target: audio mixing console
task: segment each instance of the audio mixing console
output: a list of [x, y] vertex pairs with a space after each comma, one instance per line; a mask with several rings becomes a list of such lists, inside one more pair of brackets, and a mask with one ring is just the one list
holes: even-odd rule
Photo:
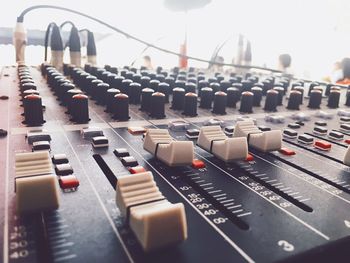
[[350, 143], [350, 98], [345, 87], [305, 82], [272, 75], [225, 76], [195, 71], [165, 71], [158, 67], [157, 73], [141, 70], [110, 67], [100, 68], [86, 64], [84, 70], [65, 64], [64, 74], [47, 64], [37, 67], [21, 65], [2, 68], [0, 83], [1, 132], [0, 145], [0, 209], [4, 215], [0, 220], [1, 251], [0, 256], [4, 263], [13, 262], [347, 262], [350, 254], [350, 153], [347, 148]]

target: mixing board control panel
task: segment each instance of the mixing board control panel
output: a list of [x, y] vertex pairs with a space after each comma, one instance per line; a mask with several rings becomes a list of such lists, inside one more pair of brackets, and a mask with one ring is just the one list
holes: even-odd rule
[[195, 71], [165, 71], [158, 67], [156, 73], [131, 68], [123, 69], [107, 66], [100, 68], [87, 64], [83, 69], [65, 64], [64, 75], [47, 63], [40, 67], [23, 65], [2, 68], [0, 83], [1, 107], [0, 129], [0, 173], [2, 177], [0, 184], [0, 209], [4, 215], [0, 220], [1, 251], [0, 256], [2, 262], [270, 262], [346, 262], [349, 256], [350, 234], [350, 123], [350, 97], [345, 87], [287, 79], [281, 76], [239, 75], [226, 76]]

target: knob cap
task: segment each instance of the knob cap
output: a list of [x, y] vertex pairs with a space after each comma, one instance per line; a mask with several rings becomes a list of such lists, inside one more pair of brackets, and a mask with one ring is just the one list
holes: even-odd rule
[[212, 103], [214, 98], [214, 94], [212, 89], [208, 87], [205, 87], [201, 89], [201, 93], [200, 108], [210, 109], [212, 107]]
[[253, 87], [251, 90], [251, 91], [253, 94], [253, 106], [260, 107], [261, 105], [261, 103], [263, 92], [262, 88], [258, 87]]
[[86, 95], [82, 94], [77, 94], [72, 97], [71, 104], [71, 109], [72, 121], [79, 123], [85, 123], [89, 122], [90, 118], [89, 119], [88, 99], [88, 97]]
[[164, 94], [159, 92], [156, 92], [152, 94], [151, 99], [151, 109], [150, 116], [157, 119], [164, 118], [165, 118], [165, 96]]
[[214, 98], [214, 103], [212, 112], [215, 114], [225, 115], [226, 113], [227, 98], [227, 94], [225, 92], [219, 91], [215, 93]]
[[195, 93], [187, 93], [186, 95], [185, 93], [184, 104], [184, 110], [183, 114], [187, 116], [191, 116], [192, 117], [197, 116], [197, 94]]
[[228, 87], [226, 94], [227, 92], [227, 107], [236, 108], [236, 103], [240, 100], [241, 94], [240, 90], [239, 89], [234, 87], [230, 87], [229, 89]]
[[174, 88], [173, 91], [173, 97], [172, 104], [171, 108], [174, 110], [182, 110], [184, 107], [185, 89], [181, 88]]
[[300, 107], [301, 101], [302, 93], [299, 91], [295, 89], [290, 92], [289, 99], [287, 107], [287, 109], [295, 110], [299, 110], [299, 105]]
[[25, 121], [24, 119], [23, 123], [29, 126], [40, 126], [45, 122], [43, 118], [43, 114], [42, 101], [41, 96], [33, 94], [24, 97], [23, 102], [24, 111], [24, 115]]
[[254, 94], [252, 92], [246, 91], [244, 92], [242, 92], [241, 101], [241, 103], [239, 111], [243, 113], [252, 113], [253, 102]]
[[125, 121], [129, 119], [129, 99], [128, 95], [121, 93], [116, 95], [115, 94], [114, 101], [113, 111], [112, 113], [114, 114], [113, 118], [119, 121]]
[[143, 111], [150, 112], [151, 110], [151, 99], [152, 95], [154, 92], [154, 90], [149, 88], [143, 88], [141, 92], [141, 105], [140, 110]]
[[142, 88], [140, 83], [134, 82], [135, 83], [131, 83], [129, 87], [129, 100], [130, 104], [139, 104], [141, 100], [141, 96]]
[[310, 97], [308, 107], [312, 109], [319, 109], [321, 104], [322, 98], [322, 91], [321, 91], [317, 89], [313, 89], [310, 93]]
[[119, 94], [120, 92], [120, 90], [112, 88], [107, 91], [107, 103], [106, 112], [110, 112], [109, 113], [113, 112], [114, 103], [115, 99], [115, 95]]
[[336, 89], [332, 89], [330, 92], [328, 99], [328, 104], [326, 105], [330, 108], [338, 108], [339, 106], [340, 95], [340, 91]]
[[267, 93], [265, 103], [264, 110], [266, 111], [270, 111], [275, 112], [276, 110], [278, 99], [278, 92], [276, 90], [270, 89], [272, 90], [268, 90]]

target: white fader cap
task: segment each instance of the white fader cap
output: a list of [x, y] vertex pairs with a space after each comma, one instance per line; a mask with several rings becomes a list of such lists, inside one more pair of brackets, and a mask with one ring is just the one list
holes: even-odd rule
[[23, 213], [57, 209], [59, 206], [59, 199], [58, 182], [56, 177], [53, 172], [50, 155], [46, 150], [42, 152], [22, 153], [16, 154], [15, 161], [15, 168], [16, 172], [15, 179], [16, 205], [18, 212]]
[[159, 190], [154, 180], [151, 172], [143, 172], [119, 177], [116, 190], [116, 201], [117, 205], [136, 236], [142, 247], [146, 251], [151, 251], [163, 247], [184, 241], [187, 237], [187, 226], [185, 210], [182, 203], [173, 204], [166, 200], [166, 199]]

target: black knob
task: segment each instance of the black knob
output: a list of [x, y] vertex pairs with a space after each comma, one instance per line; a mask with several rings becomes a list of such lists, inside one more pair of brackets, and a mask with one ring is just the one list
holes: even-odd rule
[[121, 93], [114, 96], [114, 106], [112, 107], [113, 111], [113, 118], [119, 121], [125, 121], [129, 119], [129, 99], [128, 95]]
[[200, 80], [198, 83], [198, 96], [201, 97], [201, 90], [206, 87], [209, 87], [209, 82], [205, 80]]
[[346, 106], [350, 106], [350, 91], [348, 88], [346, 95], [346, 103], [345, 104]]
[[275, 112], [276, 110], [278, 99], [278, 92], [275, 90], [272, 89], [267, 91], [265, 103], [264, 110], [266, 111], [270, 111]]
[[165, 79], [164, 75], [160, 74], [157, 74], [156, 76], [156, 80], [158, 80], [160, 82], [164, 82], [165, 80]]
[[105, 105], [107, 102], [107, 90], [110, 89], [110, 85], [106, 83], [99, 83], [96, 88], [97, 88], [96, 97], [97, 104], [101, 105]]
[[85, 123], [89, 122], [90, 118], [89, 119], [88, 99], [87, 95], [81, 94], [77, 94], [72, 97], [70, 104], [70, 108], [71, 107], [70, 111], [72, 118], [71, 120], [77, 123]]
[[186, 82], [185, 88], [185, 92], [188, 93], [196, 93], [196, 84], [188, 82], [187, 84]]
[[91, 98], [94, 100], [96, 100], [98, 95], [99, 90], [100, 92], [98, 85], [101, 83], [103, 83], [103, 81], [99, 79], [96, 79], [91, 81]]
[[273, 88], [273, 84], [272, 81], [271, 81], [267, 79], [263, 81], [262, 80], [263, 88], [263, 95], [267, 95], [266, 94], [268, 90]]
[[224, 76], [218, 74], [216, 77], [217, 79], [218, 84], [219, 83], [224, 80]]
[[278, 98], [277, 105], [279, 106], [283, 105], [283, 97], [285, 93], [285, 89], [282, 87], [276, 87], [272, 89], [278, 92]]
[[241, 101], [241, 103], [239, 111], [243, 113], [252, 113], [253, 102], [254, 94], [252, 92], [246, 91], [244, 92], [242, 92]]
[[241, 94], [240, 90], [239, 89], [234, 87], [230, 87], [229, 89], [228, 87], [226, 94], [227, 92], [227, 107], [237, 108], [236, 107], [236, 103], [240, 100]]
[[160, 81], [158, 80], [153, 79], [153, 81], [152, 79], [149, 83], [149, 88], [153, 89], [156, 93], [158, 90], [158, 88]]
[[133, 79], [132, 78], [133, 82], [139, 83], [140, 85], [141, 81], [141, 77], [143, 77], [139, 74], [134, 74]]
[[158, 88], [158, 92], [163, 93], [165, 96], [165, 102], [168, 103], [169, 101], [170, 88], [169, 84], [165, 83], [166, 82], [161, 82], [160, 84], [159, 82]]
[[43, 114], [42, 101], [41, 96], [33, 94], [24, 97], [23, 102], [24, 111], [24, 115], [25, 121], [24, 119], [23, 123], [29, 126], [40, 126], [45, 122], [43, 118]]
[[213, 89], [214, 94], [219, 91], [220, 91], [220, 84], [216, 82], [211, 82], [213, 83], [210, 83], [209, 87]]
[[133, 83], [131, 79], [124, 79], [122, 82], [120, 92], [121, 90], [121, 93], [125, 94], [129, 96], [130, 96], [130, 84]]
[[165, 118], [165, 96], [164, 94], [159, 92], [156, 92], [152, 94], [151, 101], [151, 109], [150, 116], [157, 119], [164, 118]]
[[227, 98], [227, 94], [225, 92], [219, 91], [215, 93], [214, 97], [214, 101], [213, 108], [212, 112], [215, 114], [225, 115], [226, 113]]
[[180, 80], [176, 80], [175, 83], [175, 87], [179, 87], [185, 89], [186, 83], [185, 81]]
[[319, 83], [317, 82], [311, 82], [309, 86], [308, 96], [310, 96], [311, 91], [317, 86], [319, 86]]
[[131, 83], [129, 87], [129, 103], [132, 104], [139, 104], [141, 100], [141, 93], [142, 89], [141, 84], [134, 82], [135, 83]]
[[296, 86], [293, 90], [299, 91], [301, 94], [299, 103], [302, 104], [303, 104], [304, 92], [305, 91], [303, 87], [301, 86]]
[[109, 84], [111, 86], [113, 86], [113, 84], [115, 80], [115, 78], [119, 75], [111, 73], [108, 75], [106, 82], [105, 80], [105, 82]]
[[82, 91], [80, 89], [74, 88], [75, 89], [68, 90], [65, 95], [64, 100], [65, 100], [65, 104], [67, 107], [67, 111], [64, 113], [68, 114], [72, 114], [72, 98], [73, 96], [78, 94], [82, 94]]
[[111, 88], [113, 88], [121, 90], [122, 86], [122, 81], [126, 79], [125, 78], [121, 76], [116, 76], [112, 82]]
[[302, 93], [299, 91], [295, 89], [290, 92], [288, 103], [287, 105], [287, 109], [295, 110], [299, 110], [299, 107], [301, 103]]
[[30, 90], [28, 89], [32, 90], [36, 90], [37, 88], [35, 84], [33, 83], [28, 82], [23, 84], [22, 84], [20, 88], [21, 92], [24, 92], [26, 90]]
[[217, 84], [217, 78], [215, 77], [209, 77], [208, 80], [209, 84], [216, 82]]
[[260, 107], [261, 105], [262, 96], [263, 92], [262, 88], [258, 87], [252, 87], [251, 91], [253, 94], [253, 106]]
[[210, 109], [212, 107], [212, 103], [214, 98], [214, 93], [212, 89], [208, 87], [205, 87], [201, 89], [201, 98], [199, 107], [201, 108]]
[[92, 85], [93, 87], [92, 81], [98, 79], [95, 76], [91, 75], [90, 75], [86, 77], [83, 83], [84, 87], [84, 90], [89, 94], [91, 94], [92, 90]]
[[172, 91], [175, 86], [175, 79], [172, 77], [169, 76], [165, 78], [165, 84], [166, 82], [169, 86], [169, 90]]
[[132, 80], [134, 75], [134, 72], [130, 71], [127, 71], [125, 75], [125, 79], [129, 79]]
[[184, 110], [183, 114], [187, 116], [191, 116], [192, 117], [197, 116], [197, 94], [195, 93], [187, 93], [185, 94], [184, 103]]
[[154, 90], [149, 88], [143, 88], [141, 92], [141, 105], [140, 110], [143, 111], [150, 112], [151, 110], [151, 99], [152, 95], [154, 92]]
[[338, 108], [339, 106], [340, 95], [340, 91], [336, 89], [332, 89], [330, 92], [328, 99], [328, 104], [326, 105], [330, 108]]
[[329, 96], [331, 89], [335, 86], [332, 84], [327, 84], [326, 86], [325, 95], [328, 96]]
[[171, 109], [176, 110], [183, 110], [184, 106], [185, 90], [186, 89], [180, 88], [174, 88], [173, 91], [173, 96]]
[[109, 113], [113, 112], [113, 110], [115, 98], [114, 99], [115, 95], [116, 95], [120, 93], [120, 90], [112, 88], [107, 91], [107, 103], [106, 112], [111, 112]]
[[226, 92], [229, 87], [231, 87], [231, 83], [230, 81], [222, 80], [220, 83], [220, 87], [221, 91]]
[[319, 109], [321, 104], [322, 98], [322, 91], [321, 91], [317, 89], [313, 89], [310, 93], [310, 95], [308, 107], [312, 109]]
[[251, 81], [247, 80], [244, 80], [241, 82], [243, 87], [243, 92], [247, 91], [251, 91], [252, 86], [253, 88], [253, 83]]
[[149, 79], [151, 78], [147, 76], [143, 76], [142, 78], [141, 76], [141, 85], [142, 89], [147, 88], [149, 87], [149, 83], [151, 79]]
[[58, 96], [58, 100], [60, 100], [62, 105], [66, 106], [67, 104], [67, 93], [68, 91], [76, 88], [74, 84], [70, 83], [63, 83], [57, 91], [56, 95]]

